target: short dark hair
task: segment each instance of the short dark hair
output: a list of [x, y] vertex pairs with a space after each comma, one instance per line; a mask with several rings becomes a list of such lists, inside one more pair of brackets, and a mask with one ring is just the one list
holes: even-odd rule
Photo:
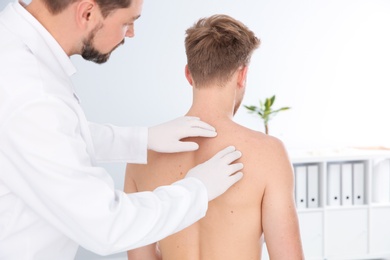
[[[124, 8], [126, 8], [130, 6], [132, 1], [130, 0], [95, 0], [95, 1], [101, 10], [103, 17], [107, 17], [111, 12], [117, 9]], [[46, 5], [52, 14], [57, 14], [64, 10], [65, 9], [71, 4], [80, 0], [44, 0], [45, 5]]]
[[208, 18], [202, 18], [186, 31], [185, 46], [186, 50], [188, 67], [194, 82], [197, 87], [213, 82], [222, 84], [228, 80], [232, 74], [241, 66], [249, 64], [252, 53], [260, 45], [260, 41], [251, 30], [238, 20], [226, 15], [214, 15]]

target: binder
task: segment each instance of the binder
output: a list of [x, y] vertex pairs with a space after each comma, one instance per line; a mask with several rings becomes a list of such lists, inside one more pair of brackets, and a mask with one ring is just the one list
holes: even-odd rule
[[365, 200], [364, 178], [365, 174], [364, 173], [365, 168], [363, 162], [358, 162], [353, 164], [353, 204], [356, 205], [363, 205]]
[[307, 179], [306, 166], [304, 165], [298, 165], [300, 166], [295, 166], [295, 193], [296, 207], [299, 208], [306, 208], [307, 206], [306, 195], [307, 197]]
[[374, 203], [386, 203], [390, 202], [390, 159], [386, 158], [387, 159], [381, 159], [374, 162], [373, 174], [372, 179], [372, 191], [373, 197], [372, 199]]
[[328, 164], [327, 186], [328, 196], [328, 205], [331, 206], [337, 206], [341, 205], [340, 202], [340, 194], [341, 196], [340, 188], [341, 190], [340, 183], [341, 178], [340, 173], [341, 173], [340, 164], [336, 163], [331, 163], [333, 164]]
[[342, 164], [341, 175], [341, 205], [352, 205], [353, 198], [352, 197], [352, 163], [344, 163]]
[[307, 168], [307, 202], [308, 208], [315, 208], [319, 207], [319, 166], [317, 165], [308, 165]]

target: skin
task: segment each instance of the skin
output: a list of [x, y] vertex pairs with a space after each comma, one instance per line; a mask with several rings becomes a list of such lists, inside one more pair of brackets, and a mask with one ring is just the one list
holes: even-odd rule
[[143, 0], [133, 0], [132, 4], [127, 8], [116, 9], [105, 18], [101, 14], [99, 6], [92, 0], [79, 0], [69, 6], [59, 14], [53, 15], [47, 9], [42, 0], [33, 0], [26, 8], [51, 34], [61, 46], [69, 57], [77, 54], [82, 54], [84, 46], [87, 40], [92, 38], [92, 44], [98, 53], [108, 55], [122, 43], [125, 38], [130, 38], [134, 37], [134, 23], [141, 15]]
[[[139, 191], [152, 190], [159, 186], [169, 184], [183, 178], [189, 169], [196, 165], [205, 161], [213, 154], [227, 145], [234, 145], [243, 153], [240, 160], [245, 166], [243, 170], [244, 176], [242, 180], [231, 187], [226, 193], [209, 203], [209, 208], [205, 217], [184, 230], [158, 242], [163, 260], [197, 260], [201, 259], [216, 260], [227, 260], [231, 259], [254, 260], [260, 259], [262, 246], [262, 239], [264, 235], [271, 259], [282, 260], [288, 259], [297, 260], [304, 259], [301, 243], [298, 223], [293, 196], [293, 174], [291, 165], [282, 142], [275, 138], [246, 128], [232, 121], [235, 112], [240, 106], [245, 90], [247, 67], [240, 67], [225, 86], [208, 86], [197, 88], [187, 67], [186, 76], [190, 84], [194, 86], [193, 91], [193, 105], [186, 115], [199, 116], [206, 122], [215, 126], [218, 132], [218, 136], [211, 139], [191, 138], [199, 143], [200, 149], [194, 152], [174, 154], [164, 154], [148, 152], [148, 165], [128, 164], [126, 170], [125, 191], [129, 193]], [[130, 260], [147, 259], [161, 259], [161, 255], [156, 250], [156, 243], [143, 248], [129, 251], [128, 256]]]

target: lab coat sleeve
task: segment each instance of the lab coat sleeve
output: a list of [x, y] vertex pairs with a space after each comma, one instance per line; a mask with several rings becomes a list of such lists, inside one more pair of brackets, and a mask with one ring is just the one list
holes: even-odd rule
[[120, 127], [108, 124], [103, 125], [90, 122], [89, 125], [95, 150], [96, 159], [100, 162], [112, 162], [145, 163], [147, 162], [147, 141], [148, 131], [147, 127]]
[[81, 134], [79, 118], [74, 110], [60, 99], [48, 96], [37, 99], [25, 104], [10, 114], [0, 127], [0, 152], [5, 160], [0, 162], [2, 179], [7, 187], [39, 215], [67, 236], [85, 248], [99, 254], [105, 255], [124, 251], [152, 243], [168, 235], [187, 227], [204, 216], [208, 205], [206, 188], [201, 182], [193, 178], [187, 178], [168, 186], [158, 188], [154, 191], [130, 194], [114, 189], [113, 181], [107, 172], [102, 168], [94, 166], [87, 150], [86, 144]]

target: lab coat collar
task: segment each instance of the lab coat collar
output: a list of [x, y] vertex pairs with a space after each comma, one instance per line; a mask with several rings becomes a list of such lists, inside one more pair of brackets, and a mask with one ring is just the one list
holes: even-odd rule
[[[18, 1], [16, 1], [9, 5], [3, 12], [7, 19], [1, 20], [4, 24], [18, 34], [18, 35], [31, 50], [36, 55], [45, 60], [47, 59], [47, 52], [51, 51], [52, 55], [56, 58], [57, 62], [65, 73], [70, 77], [76, 72], [76, 69], [63, 49], [50, 33], [44, 28], [40, 22], [33, 17], [24, 7], [20, 5]], [[47, 48], [44, 47], [45, 44]]]

